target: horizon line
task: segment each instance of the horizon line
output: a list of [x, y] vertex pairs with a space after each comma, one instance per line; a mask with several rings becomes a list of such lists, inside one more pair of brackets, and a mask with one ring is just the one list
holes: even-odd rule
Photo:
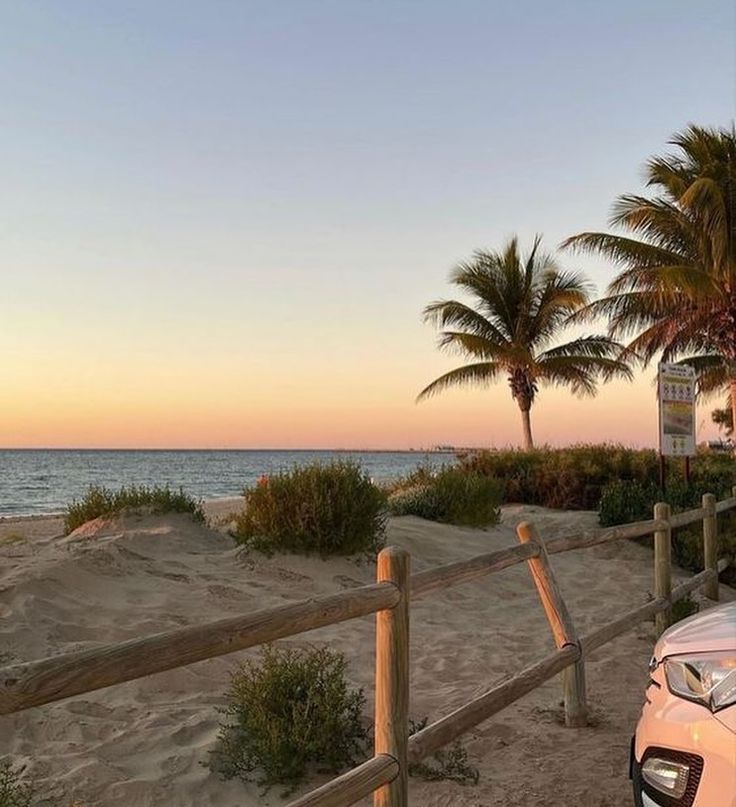
[[203, 451], [234, 451], [285, 452], [305, 452], [324, 451], [348, 453], [352, 452], [367, 453], [403, 453], [420, 452], [447, 453], [459, 450], [482, 450], [491, 446], [458, 446], [443, 445], [431, 447], [388, 448], [352, 447], [309, 447], [293, 448], [284, 447], [280, 448], [210, 447], [98, 447], [60, 446], [53, 447], [43, 446], [0, 446], [0, 451], [150, 451]]
[[[473, 445], [455, 445], [447, 443], [439, 443], [432, 446], [399, 448], [357, 447], [241, 447], [189, 447], [183, 446], [155, 447], [137, 446], [133, 447], [79, 446], [0, 446], [0, 452], [19, 451], [67, 451], [90, 452], [206, 452], [218, 451], [223, 452], [293, 452], [376, 453], [450, 453], [462, 451], [501, 450], [523, 450], [520, 445], [509, 443], [498, 445], [493, 444]], [[567, 448], [582, 445], [608, 445], [636, 449], [658, 449], [656, 443], [646, 444], [609, 440], [602, 440], [597, 442], [587, 441], [567, 441], [561, 444], [547, 442], [535, 445], [534, 450], [553, 448]], [[698, 440], [698, 445], [713, 441], [706, 439]]]

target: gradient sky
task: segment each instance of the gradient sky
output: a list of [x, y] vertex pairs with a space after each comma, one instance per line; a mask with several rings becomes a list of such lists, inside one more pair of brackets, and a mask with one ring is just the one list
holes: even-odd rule
[[[111, 447], [422, 447], [438, 443], [506, 445], [520, 440], [519, 415], [504, 382], [488, 391], [457, 391], [417, 406], [413, 398], [428, 381], [457, 362], [435, 351], [433, 330], [420, 322], [423, 304], [448, 294], [447, 271], [476, 247], [497, 247], [514, 231], [527, 243], [539, 231], [550, 248], [577, 230], [604, 228], [615, 195], [641, 189], [641, 164], [685, 124], [729, 125], [736, 111], [736, 16], [733, 0], [501, 1], [410, 2], [289, 0], [277, 2], [0, 2], [0, 446]], [[656, 441], [656, 411], [650, 370], [632, 384], [609, 384], [595, 401], [579, 401], [563, 391], [542, 391], [533, 414], [536, 441], [614, 440], [648, 445]], [[612, 270], [600, 261], [565, 256], [562, 265], [587, 271], [601, 290]]]

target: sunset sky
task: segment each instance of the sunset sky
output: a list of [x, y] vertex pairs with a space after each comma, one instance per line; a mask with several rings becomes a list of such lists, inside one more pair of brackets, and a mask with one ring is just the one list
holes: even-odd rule
[[[642, 163], [688, 122], [728, 126], [736, 114], [736, 14], [732, 0], [623, 0], [603, 2], [289, 0], [279, 2], [0, 2], [0, 278], [0, 447], [425, 447], [440, 443], [501, 446], [520, 442], [519, 413], [504, 382], [486, 391], [453, 392], [417, 406], [413, 400], [423, 386], [458, 360], [436, 352], [434, 331], [419, 316], [425, 303], [450, 294], [448, 270], [478, 247], [498, 247], [515, 231], [527, 245], [539, 231], [550, 249], [575, 231], [605, 228], [611, 203], [619, 193], [641, 191]], [[657, 441], [653, 367], [631, 384], [610, 384], [595, 401], [578, 401], [565, 391], [543, 390], [532, 413], [536, 441], [556, 444], [603, 439], [648, 446]], [[563, 254], [562, 266], [585, 270], [601, 291], [613, 274], [604, 262]], [[698, 415], [701, 438], [716, 434], [708, 424], [710, 403]]]

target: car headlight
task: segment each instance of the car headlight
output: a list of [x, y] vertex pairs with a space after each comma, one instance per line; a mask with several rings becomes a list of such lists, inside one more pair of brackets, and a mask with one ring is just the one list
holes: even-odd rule
[[665, 659], [665, 671], [667, 683], [671, 692], [679, 697], [699, 703], [715, 711], [736, 703], [736, 651], [722, 653], [707, 653], [684, 656], [676, 656]]

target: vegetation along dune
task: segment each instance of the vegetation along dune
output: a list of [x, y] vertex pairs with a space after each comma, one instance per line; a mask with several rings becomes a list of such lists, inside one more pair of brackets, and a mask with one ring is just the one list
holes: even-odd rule
[[[39, 658], [335, 591], [374, 580], [375, 564], [344, 558], [325, 560], [289, 555], [246, 555], [222, 533], [177, 514], [116, 517], [62, 538], [60, 520], [9, 521], [0, 526], [2, 637], [5, 663]], [[229, 676], [242, 657], [258, 655], [247, 650], [0, 719], [0, 753], [28, 763], [40, 790], [57, 804], [154, 805], [282, 804], [278, 789], [263, 797], [257, 785], [222, 780], [204, 767], [214, 743]], [[588, 684], [595, 725], [584, 734], [562, 727], [559, 680], [553, 680], [468, 735], [462, 742], [481, 777], [477, 786], [412, 779], [413, 804], [469, 805], [621, 804], [628, 795], [625, 769], [631, 727], [639, 707], [654, 630], [648, 623], [602, 649], [588, 664]], [[435, 719], [488, 686], [547, 654], [554, 645], [527, 568], [520, 566], [415, 603], [412, 625], [412, 717]], [[645, 600], [652, 586], [650, 549], [627, 542], [554, 556], [554, 567], [573, 616], [584, 631]], [[558, 512], [532, 506], [504, 506], [501, 523], [487, 531], [428, 522], [412, 516], [391, 519], [387, 540], [410, 550], [416, 571], [516, 543], [514, 525], [531, 517], [547, 538], [598, 528], [594, 512]], [[286, 644], [326, 643], [346, 652], [349, 682], [364, 688], [371, 704], [375, 621], [369, 617], [300, 636]], [[211, 519], [229, 513], [235, 504], [218, 502], [206, 506]], [[613, 781], [601, 797], [600, 777]]]

